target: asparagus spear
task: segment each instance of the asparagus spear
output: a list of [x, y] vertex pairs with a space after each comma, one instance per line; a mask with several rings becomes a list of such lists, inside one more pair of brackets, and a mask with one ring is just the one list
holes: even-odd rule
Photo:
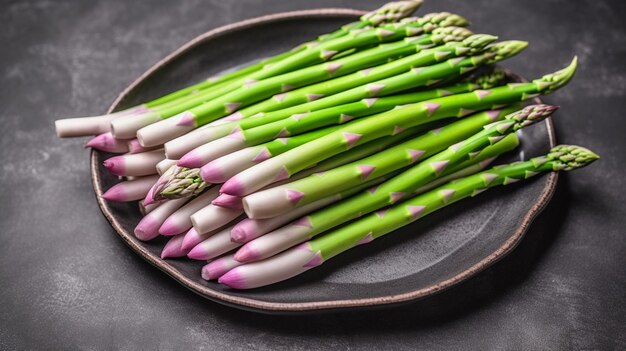
[[449, 117], [463, 116], [475, 111], [529, 99], [540, 94], [547, 94], [566, 84], [575, 72], [576, 58], [564, 69], [528, 83], [514, 83], [488, 90], [479, 90], [474, 92], [443, 97], [407, 106], [380, 114], [375, 118], [355, 122], [349, 126], [341, 129], [265, 161], [246, 170], [229, 179], [221, 188], [221, 192], [239, 196], [246, 195], [277, 181], [286, 179], [303, 169], [362, 143], [392, 134], [399, 129], [406, 129], [423, 123]]
[[232, 242], [230, 239], [230, 231], [233, 227], [228, 227], [212, 235], [191, 249], [187, 255], [190, 258], [196, 260], [209, 260], [228, 252], [242, 245], [243, 244]]
[[192, 227], [192, 223], [190, 217], [193, 214], [211, 203], [215, 199], [218, 197], [219, 193], [217, 188], [210, 188], [190, 201], [170, 215], [159, 228], [158, 232], [163, 235], [170, 236], [182, 233], [187, 231]]
[[239, 197], [226, 194], [221, 194], [210, 203], [216, 206], [234, 209], [241, 210], [243, 209], [242, 199]]
[[[231, 226], [211, 235], [202, 242], [193, 247], [188, 253], [188, 257], [198, 260], [204, 260], [211, 259], [230, 251], [242, 245], [242, 243], [231, 240], [231, 233], [234, 227], [235, 226]], [[362, 189], [379, 183], [386, 179], [382, 177], [378, 179], [370, 181], [367, 185], [338, 194], [334, 197], [332, 201], [336, 201], [342, 198], [355, 193]], [[293, 216], [283, 216], [285, 217], [272, 219], [273, 224], [279, 226], [286, 223]]]
[[108, 189], [102, 196], [105, 199], [111, 201], [120, 201], [125, 202], [139, 200], [144, 198], [151, 187], [158, 179], [158, 175], [151, 175], [153, 176], [140, 177], [136, 179], [121, 182]]
[[[231, 240], [235, 242], [245, 243], [257, 238], [295, 219], [348, 197], [374, 185], [371, 181], [357, 186], [348, 190], [297, 208], [286, 213], [275, 217], [263, 219], [252, 219], [248, 218], [235, 225], [231, 231]], [[476, 172], [489, 164], [491, 159], [501, 154], [509, 151], [515, 148], [519, 143], [515, 135], [511, 135], [498, 143], [487, 148], [474, 159], [465, 162], [456, 167], [452, 167], [444, 172], [441, 179], [448, 180], [468, 174], [467, 172]], [[393, 176], [396, 172], [380, 178], [375, 182], [383, 181]], [[418, 190], [420, 192], [426, 191], [425, 187]], [[436, 183], [436, 181], [429, 183], [429, 187]]]
[[[328, 108], [309, 113], [295, 115], [290, 119], [282, 120], [241, 131], [237, 131], [229, 136], [208, 143], [196, 148], [182, 157], [178, 163], [180, 166], [191, 167], [199, 167], [216, 158], [249, 145], [254, 145], [271, 140], [278, 136], [285, 136], [297, 134], [331, 124], [340, 123], [355, 117], [339, 106], [345, 98], [333, 98], [337, 103], [332, 110]], [[355, 92], [347, 90], [353, 87], [357, 87], [369, 82], [378, 82], [387, 89], [393, 89], [393, 82], [380, 80], [386, 78], [396, 76], [412, 68], [430, 65], [442, 60], [445, 56], [439, 56], [440, 52], [447, 53], [442, 49], [457, 48], [463, 48], [466, 54], [474, 54], [481, 51], [486, 45], [495, 39], [495, 37], [483, 35], [479, 35], [468, 38], [472, 40], [459, 46], [443, 46], [428, 50], [385, 65], [374, 68], [374, 72], [364, 75], [359, 72], [355, 78], [351, 75], [324, 82], [323, 86], [314, 85], [292, 92], [302, 97], [302, 101], [293, 100], [293, 104], [306, 103], [306, 96], [322, 96], [329, 92], [331, 94], [342, 92], [341, 96], [349, 96], [357, 92], [361, 97], [367, 96], [367, 92], [363, 92], [361, 87]], [[370, 113], [376, 109], [383, 109], [382, 104], [377, 104], [381, 107], [369, 108], [367, 101], [364, 101], [356, 109]], [[422, 92], [422, 99], [436, 97], [431, 91], [430, 97], [428, 92]], [[422, 82], [428, 82], [428, 76], [424, 75]], [[384, 66], [394, 66], [393, 69], [385, 69]], [[411, 95], [419, 99], [421, 94]], [[317, 104], [327, 105], [327, 102], [321, 102]], [[263, 111], [271, 111], [272, 109], [268, 107]], [[305, 92], [317, 92], [309, 95]], [[456, 55], [448, 54], [446, 58]], [[356, 100], [352, 96], [349, 100]], [[336, 113], [342, 111], [341, 115]], [[374, 88], [370, 85], [370, 90]], [[321, 92], [325, 94], [317, 94]]]
[[586, 166], [600, 157], [586, 149], [576, 146], [562, 145], [554, 148], [546, 155], [529, 160], [497, 167], [446, 184], [388, 209], [382, 217], [376, 214], [369, 215], [331, 232], [295, 247], [269, 259], [237, 267], [221, 277], [218, 281], [232, 288], [245, 289], [263, 286], [287, 279], [319, 265], [331, 258], [355, 246], [369, 242], [460, 200], [477, 195], [488, 189], [501, 185], [507, 185], [545, 172], [558, 171], [568, 171]]
[[[216, 279], [232, 269], [241, 265], [246, 264], [235, 260], [235, 254], [227, 254], [212, 261], [202, 268], [202, 278], [206, 280], [211, 280]], [[486, 160], [488, 162], [481, 162], [469, 166], [457, 172], [442, 178], [438, 181], [433, 182], [422, 188], [417, 193], [425, 192], [442, 184], [448, 181], [473, 174], [484, 169], [486, 164], [494, 158]], [[275, 221], [275, 219], [281, 217], [275, 217], [270, 219], [258, 220], [245, 219], [234, 226], [231, 230], [231, 241], [243, 243], [247, 241], [242, 238], [239, 240], [233, 240], [234, 231], [243, 224], [246, 228], [251, 225], [253, 229], [265, 229], [266, 225]], [[511, 135], [513, 142], [513, 149], [517, 144], [515, 135]], [[505, 144], [501, 142], [495, 145]], [[294, 213], [299, 211], [295, 209]], [[304, 208], [298, 209], [303, 210]]]
[[[157, 149], [163, 148], [163, 145], [159, 145], [154, 147], [144, 147], [140, 145], [138, 139], [134, 138], [134, 139], [127, 140], [127, 148], [128, 152], [132, 154], [139, 153], [156, 150]], [[112, 133], [106, 133], [111, 135], [112, 138]]]
[[411, 165], [471, 136], [480, 130], [483, 126], [496, 121], [515, 111], [515, 107], [478, 113], [427, 133], [408, 140], [395, 146], [373, 155], [328, 171], [321, 174], [312, 175], [283, 185], [256, 192], [245, 197], [243, 202], [247, 215], [251, 218], [264, 218], [273, 217], [297, 207], [302, 206], [356, 185]]
[[[471, 34], [468, 29], [456, 27], [444, 27], [434, 29], [431, 35], [405, 38], [404, 42], [409, 42], [414, 45], [414, 52], [410, 55], [391, 62], [374, 67], [370, 65], [365, 70], [300, 88], [279, 94], [270, 99], [266, 100], [243, 109], [227, 117], [228, 120], [236, 120], [252, 116], [258, 113], [264, 113], [312, 101], [321, 97], [331, 95], [361, 85], [397, 75], [404, 72], [409, 68], [425, 66], [436, 63], [445, 58], [449, 59], [454, 57], [472, 55], [482, 50], [488, 44], [494, 41], [496, 37], [489, 35], [475, 35], [468, 38]], [[364, 55], [369, 55], [381, 49], [372, 49], [359, 54]], [[389, 45], [399, 45], [394, 43]]]
[[98, 135], [85, 144], [85, 147], [90, 147], [102, 151], [114, 153], [124, 153], [129, 151], [128, 140], [117, 139], [109, 132]]
[[[519, 145], [519, 140], [513, 132], [495, 144], [487, 147], [476, 156], [475, 158], [450, 167], [444, 170], [440, 177], [425, 185], [418, 188], [414, 193], [415, 195], [420, 194], [451, 180], [466, 176], [475, 173], [484, 169], [498, 156], [514, 149]], [[263, 219], [246, 219], [234, 226], [231, 232], [231, 240], [235, 242], [246, 243], [251, 241], [280, 227], [286, 221], [280, 221], [280, 225], [267, 225], [276, 223], [276, 219], [289, 219], [294, 220], [304, 215], [312, 213], [316, 210], [327, 206], [339, 200], [338, 196], [332, 196], [297, 208], [283, 215], [271, 218]], [[251, 252], [250, 245], [246, 245], [240, 251], [236, 253], [236, 257], [243, 262], [247, 261], [250, 255], [254, 253], [254, 247]], [[345, 193], [345, 198], [360, 191], [369, 187], [369, 185], [364, 187], [362, 186], [357, 187], [349, 193]], [[283, 232], [285, 230], [278, 230], [277, 233]], [[289, 232], [288, 226], [285, 232]]]
[[[156, 201], [158, 201], [170, 198], [179, 198], [197, 195], [209, 186], [209, 183], [204, 182], [199, 176], [199, 169], [191, 169], [172, 166], [171, 170], [168, 174], [161, 177], [156, 184], [152, 193], [152, 198]], [[176, 194], [177, 196], [169, 195], [171, 194]]]
[[[327, 134], [339, 126], [335, 126], [313, 131], [308, 133], [289, 138], [280, 138], [261, 145], [257, 148], [249, 148], [226, 155], [202, 167], [198, 173], [196, 168], [191, 169], [182, 167], [174, 167], [174, 171], [159, 181], [163, 184], [152, 195], [157, 199], [174, 199], [194, 195], [190, 192], [186, 192], [184, 187], [175, 186], [182, 182], [191, 184], [204, 182], [211, 183], [222, 183], [232, 175], [236, 174], [241, 169], [247, 168], [257, 163]], [[396, 135], [387, 138], [379, 143], [373, 143], [357, 148], [328, 162], [323, 162], [319, 165], [298, 174], [303, 177], [307, 175], [324, 171], [375, 152], [407, 136], [419, 133], [425, 129], [421, 127], [411, 128]], [[161, 193], [160, 188], [168, 190]]]
[[236, 267], [243, 264], [235, 260], [233, 254], [227, 254], [210, 262], [202, 268], [201, 273], [202, 278], [206, 280], [213, 280], [218, 278], [227, 272]]
[[[125, 110], [102, 116], [63, 119], [56, 121], [57, 134], [61, 137], [65, 137], [91, 135], [109, 132], [111, 121], [117, 118], [151, 113], [155, 108], [182, 102], [201, 91], [219, 88], [230, 82], [247, 76], [261, 70], [266, 66], [280, 61], [294, 55], [312, 45], [314, 43], [306, 43], [288, 51], [269, 58], [244, 68], [216, 77], [211, 77], [205, 81], [190, 86], [137, 106]], [[359, 21], [345, 25], [334, 32], [320, 36], [315, 41], [322, 42], [339, 38], [346, 35], [353, 30], [358, 30], [390, 22], [394, 22], [408, 16], [421, 6], [421, 0], [392, 2], [362, 16]]]
[[112, 157], [105, 160], [103, 164], [106, 169], [113, 174], [120, 176], [146, 176], [156, 174], [156, 165], [165, 158], [163, 149], [159, 149], [157, 150], [135, 154], [128, 154]]
[[[509, 134], [521, 128], [542, 120], [551, 114], [556, 108], [548, 105], [532, 105], [512, 114], [507, 115], [503, 120], [494, 122], [481, 131], [465, 140], [461, 141], [413, 166], [399, 175], [375, 188], [360, 193], [350, 198], [301, 218], [278, 230], [263, 236], [246, 244], [236, 259], [244, 261], [255, 261], [269, 257], [305, 240], [364, 214], [372, 212], [393, 204], [410, 196], [416, 190], [430, 182], [441, 177], [446, 168], [457, 166], [467, 159], [471, 159], [477, 156], [487, 146], [495, 144]], [[384, 210], [378, 215], [384, 217]]]
[[156, 203], [145, 205], [143, 200], [140, 200], [138, 203], [139, 210], [142, 215], [144, 216], [148, 214], [158, 207], [161, 203]]
[[[359, 21], [348, 24], [331, 33], [325, 34], [316, 38], [316, 42], [323, 42], [339, 38], [348, 34], [352, 31], [380, 25], [380, 24], [396, 22], [410, 15], [418, 9], [422, 5], [422, 0], [410, 0], [408, 1], [400, 1], [387, 3], [380, 8], [367, 13], [362, 16]], [[291, 50], [263, 60], [259, 62], [238, 70], [215, 77], [208, 78], [206, 82], [202, 82], [180, 90], [144, 104], [148, 108], [161, 105], [165, 103], [207, 88], [233, 80], [233, 79], [243, 77], [261, 70], [266, 66], [283, 60], [306, 48], [306, 44], [297, 46], [297, 47]]]
[[[261, 148], [254, 148], [241, 153], [236, 152], [245, 150], [233, 150], [233, 153], [226, 153], [220, 158], [201, 167], [200, 175], [205, 182], [214, 183], [222, 183], [227, 180], [228, 173], [228, 169], [219, 166], [225, 160], [230, 160], [227, 162], [235, 162], [240, 163], [241, 157], [247, 158], [251, 152], [257, 151], [249, 160], [256, 162], [260, 162], [273, 156], [280, 154], [323, 136], [339, 128], [339, 126], [331, 126], [326, 128], [314, 130], [310, 132], [290, 137], [281, 137], [262, 144]], [[204, 164], [204, 162], [195, 160], [194, 164]]]
[[[356, 118], [370, 115], [386, 111], [398, 106], [453, 94], [463, 93], [479, 89], [488, 89], [501, 83], [505, 74], [500, 70], [496, 69], [491, 73], [470, 77], [460, 82], [437, 89], [382, 97], [377, 99], [367, 98], [356, 102], [326, 107], [319, 107], [320, 102], [314, 102], [317, 106], [308, 106], [316, 111], [292, 114], [294, 109], [281, 110], [268, 113], [261, 116], [201, 128], [165, 144], [166, 154], [171, 158], [179, 158], [192, 149], [230, 134], [238, 134], [240, 130], [246, 130], [267, 125], [258, 132], [279, 128], [275, 135], [280, 133], [283, 129], [292, 135], [314, 127], [320, 127], [329, 123], [341, 123], [350, 118], [341, 118], [342, 114]], [[193, 167], [193, 152], [189, 157], [189, 167]]]
[[189, 198], [183, 198], [179, 199], [171, 200], [161, 204], [145, 216], [143, 217], [134, 230], [135, 235], [139, 240], [146, 241], [154, 239], [159, 235], [158, 230], [159, 228], [168, 217], [191, 199]]
[[162, 176], [167, 170], [176, 165], [177, 160], [167, 159], [165, 159], [156, 164], [157, 173]]
[[163, 249], [161, 255], [161, 259], [170, 258], [183, 257], [187, 255], [189, 250], [182, 249], [182, 243], [184, 238], [184, 234], [180, 234], [172, 237], [170, 239], [166, 244]]
[[[191, 216], [193, 227], [198, 233], [202, 234], [210, 232], [222, 227], [239, 217], [243, 214], [243, 210], [233, 209], [221, 207], [210, 204], [195, 213]], [[177, 201], [178, 199], [169, 201]]]
[[181, 249], [189, 251], [194, 247], [201, 242], [205, 240], [212, 235], [216, 233], [216, 231], [204, 233], [202, 234], [198, 233], [193, 227], [184, 235], [183, 241], [181, 245]]
[[[209, 101], [201, 105], [191, 108], [172, 117], [146, 126], [137, 131], [137, 136], [143, 146], [150, 146], [160, 144], [236, 111], [242, 106], [252, 101], [248, 100], [267, 89], [263, 80], [272, 77], [320, 62], [327, 61], [329, 57], [346, 48], [356, 48], [381, 42], [393, 41], [418, 32], [423, 32], [425, 28], [434, 28], [438, 26], [450, 26], [450, 24], [465, 23], [465, 20], [455, 15], [445, 14], [445, 16], [426, 16], [422, 19], [412, 18], [410, 22], [395, 24], [367, 31], [326, 42], [297, 54], [252, 75], [247, 77], [243, 86], [237, 82], [233, 83], [222, 90], [212, 92], [208, 95], [198, 95], [198, 101]], [[123, 137], [136, 131], [136, 124], [124, 128], [115, 122], [126, 123], [128, 119], [112, 121], [112, 132], [117, 137]], [[292, 81], [285, 81], [282, 77], [276, 82], [272, 82], [272, 86], [284, 88], [285, 84], [301, 85], [306, 83], [295, 81], [296, 77], [302, 79], [307, 77], [299, 73], [291, 74]], [[343, 68], [324, 65], [322, 72], [323, 76], [328, 77], [328, 71], [334, 71], [336, 75]], [[159, 117], [152, 118], [148, 123], [155, 122]], [[171, 115], [169, 112], [165, 113], [161, 110], [161, 114]]]

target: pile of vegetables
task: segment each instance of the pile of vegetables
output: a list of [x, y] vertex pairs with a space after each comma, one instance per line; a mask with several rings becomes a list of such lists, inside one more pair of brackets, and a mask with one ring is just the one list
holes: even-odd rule
[[521, 107], [520, 103], [561, 88], [575, 75], [576, 59], [563, 69], [526, 83], [508, 83], [502, 70], [492, 65], [522, 52], [528, 43], [516, 40], [500, 41], [493, 35], [471, 33], [463, 17], [445, 12], [409, 17], [422, 3], [418, 0], [392, 2], [329, 34], [231, 73], [215, 77], [132, 108], [101, 116], [58, 120], [55, 127], [60, 137], [96, 135], [86, 146], [120, 155], [104, 160], [105, 168], [124, 179], [102, 195], [108, 201], [138, 201], [144, 216], [134, 230], [139, 240], [151, 240], [160, 235], [171, 237], [163, 249], [162, 258], [185, 257], [210, 262], [202, 268], [202, 277], [239, 289], [255, 288], [281, 281], [304, 272], [353, 247], [370, 242], [446, 206], [496, 186], [507, 185], [545, 173], [580, 168], [599, 158], [593, 152], [578, 146], [562, 145], [526, 161], [489, 167], [495, 158], [518, 147], [517, 131], [547, 118], [558, 108], [546, 104]]

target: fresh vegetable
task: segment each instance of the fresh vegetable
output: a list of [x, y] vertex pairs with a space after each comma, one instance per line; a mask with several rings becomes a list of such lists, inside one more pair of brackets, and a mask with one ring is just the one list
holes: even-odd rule
[[329, 259], [353, 247], [370, 242], [401, 227], [465, 198], [476, 196], [486, 190], [501, 185], [509, 185], [545, 172], [560, 171], [568, 171], [583, 167], [598, 159], [597, 154], [578, 146], [562, 145], [554, 148], [547, 154], [524, 162], [518, 162], [493, 168], [446, 184], [408, 200], [390, 207], [383, 213], [371, 214], [318, 238], [313, 239], [268, 259], [234, 268], [219, 278], [219, 282], [236, 289], [248, 289], [263, 286], [284, 280], [302, 273], [325, 262]]

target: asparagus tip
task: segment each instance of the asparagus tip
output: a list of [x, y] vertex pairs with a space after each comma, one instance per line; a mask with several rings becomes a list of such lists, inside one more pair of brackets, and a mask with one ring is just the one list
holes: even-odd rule
[[543, 94], [549, 94], [563, 86], [569, 82], [576, 72], [578, 59], [576, 55], [572, 60], [570, 64], [566, 67], [556, 72], [545, 75], [541, 78], [533, 81], [536, 85], [538, 90]]
[[588, 149], [580, 146], [572, 145], [559, 145], [551, 149], [547, 157], [555, 162], [555, 170], [560, 170], [569, 171], [586, 166], [601, 158], [600, 156]]
[[154, 191], [153, 196], [154, 200], [167, 199], [174, 199], [197, 195], [206, 189], [209, 185], [208, 183], [204, 182], [200, 176], [200, 168], [187, 168], [174, 166], [176, 167], [172, 173], [164, 179], [160, 180]]
[[368, 23], [372, 25], [377, 25], [383, 22], [394, 22], [408, 16], [417, 10], [422, 4], [424, 0], [405, 0], [401, 1], [397, 1], [388, 3], [377, 9], [367, 13], [360, 17], [361, 21]]
[[528, 46], [528, 41], [512, 40], [504, 41], [493, 44], [488, 47], [488, 51], [493, 52], [493, 57], [488, 61], [491, 63], [498, 61], [515, 56], [523, 50]]
[[199, 243], [200, 243], [202, 239], [194, 228], [191, 228], [185, 235], [182, 243], [181, 248], [188, 251], [190, 250]]

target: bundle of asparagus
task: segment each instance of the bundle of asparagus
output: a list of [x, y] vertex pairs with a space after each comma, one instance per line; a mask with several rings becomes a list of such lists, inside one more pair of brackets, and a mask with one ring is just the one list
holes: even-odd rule
[[317, 266], [335, 255], [388, 233], [452, 203], [498, 185], [506, 185], [549, 171], [570, 170], [585, 166], [599, 157], [590, 151], [577, 146], [558, 146], [542, 157], [484, 170], [495, 158], [518, 147], [516, 131], [550, 116], [557, 108], [549, 105], [520, 106], [520, 102], [555, 91], [569, 82], [576, 69], [576, 58], [566, 68], [526, 83], [507, 83], [503, 71], [492, 65], [520, 53], [528, 43], [514, 40], [497, 42], [497, 36], [471, 33], [466, 18], [446, 12], [409, 17], [421, 4], [421, 0], [391, 2], [334, 31], [288, 51], [224, 75], [211, 78], [132, 108], [106, 115], [58, 120], [55, 126], [60, 137], [95, 135], [85, 146], [119, 155], [106, 159], [103, 164], [112, 174], [125, 178], [102, 195], [108, 201], [138, 201], [144, 216], [135, 229], [137, 239], [150, 240], [162, 235], [171, 237], [162, 250], [162, 258], [188, 257], [195, 260], [213, 260], [202, 268], [202, 277], [242, 290], [281, 281]]

